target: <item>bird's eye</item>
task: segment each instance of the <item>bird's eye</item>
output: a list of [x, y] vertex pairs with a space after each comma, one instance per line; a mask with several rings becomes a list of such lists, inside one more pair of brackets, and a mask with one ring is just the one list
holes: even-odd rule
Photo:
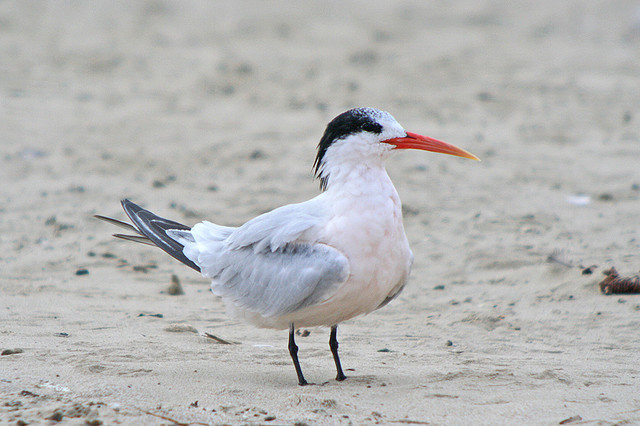
[[383, 129], [381, 125], [377, 123], [368, 122], [363, 124], [362, 129], [362, 130], [373, 133], [378, 134], [382, 133]]

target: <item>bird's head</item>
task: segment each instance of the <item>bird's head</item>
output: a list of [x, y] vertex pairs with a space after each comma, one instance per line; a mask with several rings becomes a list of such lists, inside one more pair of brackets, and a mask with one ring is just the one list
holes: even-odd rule
[[334, 118], [327, 126], [323, 136], [318, 145], [318, 151], [314, 164], [315, 174], [320, 180], [322, 189], [326, 189], [332, 169], [347, 165], [378, 165], [396, 149], [416, 149], [452, 155], [477, 160], [476, 156], [456, 146], [425, 136], [408, 132], [399, 124], [391, 114], [374, 108], [356, 108], [347, 111]]

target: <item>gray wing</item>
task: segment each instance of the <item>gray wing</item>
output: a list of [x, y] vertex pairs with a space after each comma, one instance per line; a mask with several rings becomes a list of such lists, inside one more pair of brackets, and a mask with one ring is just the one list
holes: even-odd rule
[[283, 315], [321, 302], [331, 296], [340, 284], [349, 277], [349, 265], [346, 257], [337, 250], [323, 244], [291, 243], [274, 251], [268, 249], [257, 252], [251, 246], [240, 249], [223, 249], [215, 253], [200, 252], [199, 263], [203, 274], [213, 279], [212, 288], [213, 293], [234, 303], [237, 307], [256, 312], [266, 317]]
[[200, 267], [203, 275], [212, 279], [212, 292], [241, 308], [269, 317], [286, 314], [323, 301], [330, 297], [340, 284], [347, 280], [350, 270], [348, 260], [341, 252], [324, 244], [300, 240], [302, 235], [322, 223], [322, 210], [316, 199], [303, 203], [285, 206], [257, 217], [238, 228], [223, 227], [206, 222], [195, 225], [191, 231], [169, 231], [168, 234], [185, 246], [184, 254]]

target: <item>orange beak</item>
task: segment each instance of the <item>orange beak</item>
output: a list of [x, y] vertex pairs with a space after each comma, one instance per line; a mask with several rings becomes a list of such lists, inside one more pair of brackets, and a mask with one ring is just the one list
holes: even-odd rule
[[413, 133], [408, 132], [406, 137], [395, 138], [382, 141], [382, 142], [395, 146], [395, 149], [416, 149], [439, 153], [447, 154], [461, 157], [479, 161], [479, 158], [465, 150], [439, 140]]

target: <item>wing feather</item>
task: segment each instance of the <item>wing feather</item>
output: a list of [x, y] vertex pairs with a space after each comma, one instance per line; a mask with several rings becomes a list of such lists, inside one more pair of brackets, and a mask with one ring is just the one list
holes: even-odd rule
[[197, 262], [203, 274], [213, 280], [212, 287], [214, 294], [234, 303], [237, 307], [256, 312], [266, 317], [282, 315], [319, 303], [328, 298], [349, 276], [349, 266], [346, 257], [338, 251], [324, 244], [290, 243], [276, 251], [266, 250], [257, 252], [250, 246], [241, 249], [229, 250], [222, 247], [218, 250], [210, 250], [201, 252]]
[[224, 227], [206, 222], [195, 225], [190, 232], [196, 243], [180, 240], [185, 246], [185, 255], [200, 267], [203, 275], [212, 279], [212, 292], [238, 307], [270, 317], [286, 314], [320, 302], [331, 296], [337, 287], [347, 279], [350, 271], [348, 260], [341, 252], [327, 245], [301, 239], [306, 232], [322, 224], [323, 215], [316, 198], [305, 203], [287, 205], [256, 217], [238, 228]]
[[296, 241], [305, 231], [321, 222], [322, 213], [316, 198], [304, 203], [286, 205], [259, 216], [234, 229], [225, 242], [229, 248], [240, 248], [252, 245], [256, 252], [260, 252], [267, 248], [274, 252], [291, 242]]

